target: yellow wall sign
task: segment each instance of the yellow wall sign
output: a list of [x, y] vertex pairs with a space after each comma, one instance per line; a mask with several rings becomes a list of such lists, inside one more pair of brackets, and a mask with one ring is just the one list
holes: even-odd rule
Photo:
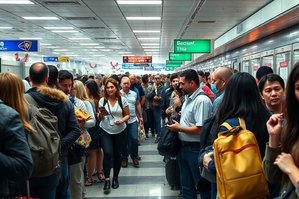
[[58, 57], [58, 62], [69, 62], [69, 57], [65, 56], [62, 56]]

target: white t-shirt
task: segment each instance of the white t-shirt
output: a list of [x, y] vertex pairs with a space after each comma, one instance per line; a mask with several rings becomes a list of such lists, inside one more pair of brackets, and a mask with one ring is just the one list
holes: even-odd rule
[[[108, 100], [105, 106], [104, 106], [108, 113], [101, 121], [100, 123], [100, 127], [108, 133], [111, 134], [116, 134], [120, 133], [125, 130], [126, 126], [126, 123], [124, 123], [120, 125], [116, 125], [114, 121], [119, 120], [123, 118], [123, 112], [117, 100], [113, 107]], [[126, 98], [121, 96], [121, 99], [123, 108], [127, 107], [128, 106], [128, 102]], [[101, 98], [99, 102], [99, 107], [103, 107], [104, 102], [104, 98]]]

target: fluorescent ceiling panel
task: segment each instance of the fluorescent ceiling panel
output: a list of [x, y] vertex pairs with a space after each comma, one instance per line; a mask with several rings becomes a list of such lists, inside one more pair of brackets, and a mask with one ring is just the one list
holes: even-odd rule
[[67, 39], [74, 40], [90, 40], [90, 38], [81, 37], [79, 38], [69, 38]]
[[120, 0], [116, 2], [121, 5], [161, 5], [162, 3], [162, 1], [161, 0], [157, 1], [139, 1], [141, 0], [137, 1], [131, 1], [133, 0], [127, 1], [122, 1]]
[[57, 17], [21, 17], [27, 20], [61, 20]]
[[75, 28], [71, 27], [44, 27], [45, 29], [56, 30], [71, 30]]
[[160, 30], [133, 30], [134, 33], [160, 33]]
[[34, 4], [34, 3], [28, 0], [0, 0], [0, 4]]
[[161, 17], [126, 17], [127, 20], [161, 20]]
[[12, 29], [12, 27], [0, 27], [0, 29]]
[[161, 44], [157, 43], [141, 43], [142, 46], [159, 46]]
[[82, 43], [79, 45], [86, 46], [94, 46], [95, 44], [95, 46], [100, 44], [96, 43]]
[[42, 38], [36, 37], [28, 38], [30, 37], [23, 37], [18, 39], [25, 40], [42, 40]]
[[142, 40], [159, 40], [161, 38], [157, 37], [153, 37], [143, 38], [141, 37], [137, 39]]
[[76, 33], [80, 31], [75, 30], [53, 30], [50, 32], [57, 33]]

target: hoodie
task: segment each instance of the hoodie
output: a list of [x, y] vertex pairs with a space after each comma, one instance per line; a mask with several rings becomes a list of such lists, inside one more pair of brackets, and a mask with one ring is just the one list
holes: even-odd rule
[[37, 88], [32, 88], [27, 91], [28, 94], [32, 96], [37, 103], [42, 107], [48, 108], [58, 119], [58, 124], [59, 132], [61, 139], [61, 146], [62, 160], [63, 162], [67, 161], [68, 150], [71, 145], [77, 140], [81, 133], [81, 131], [75, 115], [74, 107], [73, 103], [69, 101], [68, 97], [61, 91], [57, 89], [51, 88], [44, 86]]

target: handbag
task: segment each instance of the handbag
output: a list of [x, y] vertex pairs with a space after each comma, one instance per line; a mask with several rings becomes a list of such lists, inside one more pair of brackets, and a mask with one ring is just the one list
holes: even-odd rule
[[16, 196], [15, 199], [39, 199], [41, 198], [31, 197], [30, 194], [30, 189], [29, 180], [26, 180], [26, 191], [27, 193], [26, 194], [28, 195], [24, 196]]
[[166, 128], [164, 133], [161, 138], [161, 139], [158, 144], [157, 148], [160, 155], [164, 156], [168, 156], [172, 157], [176, 156], [180, 148], [181, 143], [180, 142], [178, 135], [178, 132], [173, 132]]
[[90, 115], [84, 111], [83, 111], [80, 109], [76, 109], [75, 112], [76, 117], [79, 123], [80, 122], [84, 122], [90, 118]]
[[82, 132], [78, 139], [75, 141], [75, 145], [76, 144], [85, 148], [89, 147], [90, 144], [92, 140], [90, 135], [87, 130], [81, 130]]
[[144, 127], [139, 126], [138, 129], [138, 141], [141, 142], [145, 140], [146, 135], [145, 134]]

